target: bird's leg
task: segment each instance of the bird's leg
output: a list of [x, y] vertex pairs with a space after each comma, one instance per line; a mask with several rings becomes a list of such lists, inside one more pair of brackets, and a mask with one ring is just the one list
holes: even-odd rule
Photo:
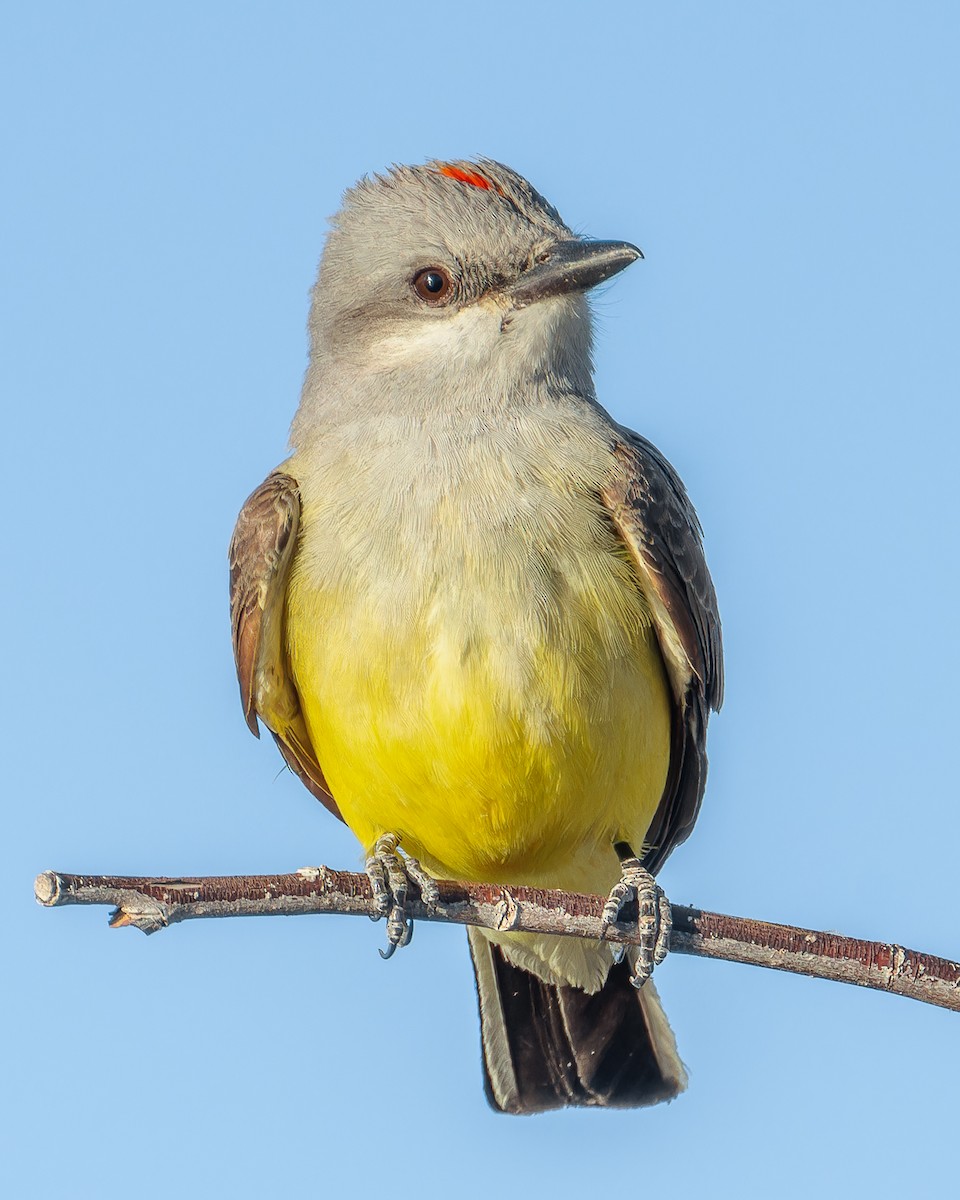
[[425, 872], [416, 858], [402, 855], [398, 850], [399, 838], [393, 834], [383, 834], [378, 839], [365, 861], [365, 871], [370, 882], [373, 895], [381, 915], [387, 917], [387, 949], [379, 952], [384, 959], [390, 958], [398, 946], [406, 946], [412, 938], [413, 922], [406, 916], [406, 905], [411, 881], [416, 885], [425, 903], [436, 904], [439, 900], [439, 891], [436, 881]]
[[[614, 847], [621, 864], [621, 878], [611, 891], [604, 907], [601, 918], [604, 931], [613, 926], [636, 926], [640, 936], [631, 982], [639, 989], [652, 974], [654, 966], [662, 962], [667, 955], [672, 922], [671, 907], [664, 893], [626, 842], [615, 842]], [[624, 956], [621, 950], [618, 962]]]

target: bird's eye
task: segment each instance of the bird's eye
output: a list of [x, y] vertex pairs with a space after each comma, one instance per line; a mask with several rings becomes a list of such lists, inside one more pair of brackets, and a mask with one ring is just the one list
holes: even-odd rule
[[445, 303], [451, 296], [453, 291], [453, 284], [449, 274], [445, 269], [438, 267], [429, 267], [418, 272], [413, 280], [413, 287], [417, 295], [426, 302], [433, 305]]

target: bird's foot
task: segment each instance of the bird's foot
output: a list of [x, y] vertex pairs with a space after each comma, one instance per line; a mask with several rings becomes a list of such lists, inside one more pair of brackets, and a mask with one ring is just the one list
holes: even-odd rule
[[397, 948], [408, 945], [412, 937], [414, 923], [407, 917], [406, 908], [411, 882], [417, 887], [424, 902], [432, 906], [439, 901], [439, 891], [436, 881], [427, 874], [415, 858], [399, 853], [399, 838], [393, 834], [384, 834], [379, 837], [365, 863], [365, 869], [380, 915], [386, 917], [387, 949], [379, 952], [384, 959], [390, 958]]
[[[639, 859], [631, 854], [621, 857], [621, 878], [611, 891], [602, 911], [603, 937], [610, 928], [636, 929], [641, 938], [636, 947], [636, 959], [631, 983], [639, 989], [652, 974], [654, 967], [663, 961], [668, 951], [672, 920], [670, 903], [652, 875], [642, 865]], [[623, 950], [619, 947], [620, 952], [617, 962], [623, 958]]]

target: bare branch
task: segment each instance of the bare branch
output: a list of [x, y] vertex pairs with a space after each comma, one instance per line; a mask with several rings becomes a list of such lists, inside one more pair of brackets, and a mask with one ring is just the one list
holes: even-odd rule
[[[112, 927], [135, 926], [148, 934], [189, 918], [330, 913], [379, 917], [366, 875], [312, 866], [287, 875], [213, 877], [181, 879], [70, 875], [49, 871], [37, 877], [35, 888], [37, 902], [49, 907], [71, 904], [108, 904], [116, 908], [109, 921]], [[960, 1012], [960, 964], [890, 944], [867, 942], [834, 934], [722, 915], [674, 904], [670, 951], [746, 963], [875, 988]], [[510, 888], [439, 881], [441, 903], [434, 908], [415, 898], [408, 905], [408, 914], [415, 919], [475, 925], [495, 930], [566, 935], [596, 940], [601, 936], [602, 897], [523, 887]], [[631, 944], [639, 939], [625, 929], [607, 931], [607, 940]]]

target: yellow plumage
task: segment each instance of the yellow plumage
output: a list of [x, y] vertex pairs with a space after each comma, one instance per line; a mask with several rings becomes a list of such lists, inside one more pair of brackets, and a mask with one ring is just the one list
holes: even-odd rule
[[445, 522], [442, 507], [429, 512], [433, 532], [407, 554], [402, 527], [378, 538], [376, 520], [348, 553], [349, 569], [316, 571], [311, 564], [337, 527], [334, 506], [304, 503], [301, 539], [286, 600], [287, 654], [314, 749], [345, 820], [367, 849], [386, 831], [400, 835], [402, 847], [440, 877], [606, 892], [620, 874], [612, 843], [623, 839], [639, 850], [662, 793], [668, 765], [671, 721], [668, 687], [654, 631], [632, 565], [596, 505], [562, 495], [550, 522], [496, 521], [469, 521], [469, 506], [460, 505], [454, 522]]

